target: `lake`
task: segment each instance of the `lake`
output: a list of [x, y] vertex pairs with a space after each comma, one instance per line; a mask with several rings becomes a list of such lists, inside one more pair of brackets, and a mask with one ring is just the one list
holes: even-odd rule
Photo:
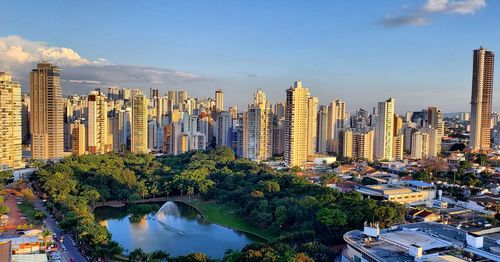
[[206, 254], [211, 258], [222, 258], [227, 249], [239, 250], [258, 239], [253, 236], [232, 229], [209, 223], [205, 221], [199, 212], [188, 204], [168, 202], [166, 203], [159, 203], [160, 210], [145, 215], [133, 213], [132, 205], [118, 208], [112, 207], [101, 207], [96, 209], [94, 213], [96, 219], [101, 225], [105, 226], [112, 235], [112, 239], [122, 245], [127, 253], [137, 248], [141, 248], [147, 252], [152, 252], [156, 250], [162, 250], [175, 257], [192, 253], [201, 252]]

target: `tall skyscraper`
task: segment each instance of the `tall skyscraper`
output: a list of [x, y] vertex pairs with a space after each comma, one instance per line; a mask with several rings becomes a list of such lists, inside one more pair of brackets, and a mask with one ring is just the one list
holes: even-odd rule
[[224, 109], [224, 94], [222, 90], [221, 89], [217, 89], [215, 93], [215, 111], [223, 111]]
[[302, 86], [302, 82], [296, 81], [293, 86], [286, 90], [285, 127], [285, 139], [284, 152], [285, 162], [290, 166], [302, 166], [307, 162], [308, 131], [307, 133], [308, 121], [309, 89]]
[[480, 49], [474, 50], [473, 61], [472, 89], [471, 102], [471, 127], [469, 147], [473, 150], [486, 150], [491, 148], [490, 133], [491, 129], [490, 122], [490, 117], [492, 110], [493, 82], [494, 68], [494, 53], [481, 47]]
[[107, 152], [112, 151], [112, 142], [109, 141], [108, 122], [108, 118], [107, 99], [105, 95], [98, 90], [94, 90], [96, 91], [91, 91], [87, 98], [88, 108], [87, 130], [88, 138], [87, 144], [88, 146], [88, 152], [94, 154], [102, 154]]
[[318, 119], [318, 107], [319, 99], [316, 97], [309, 97], [308, 102], [308, 117], [307, 138], [308, 142], [307, 149], [307, 154], [308, 156], [312, 156], [316, 154], [317, 152], [317, 141]]
[[51, 64], [46, 62], [38, 63], [36, 70], [34, 68], [30, 74], [30, 81], [31, 117], [30, 125], [32, 137], [32, 155], [33, 159], [47, 160], [54, 159], [59, 159], [64, 157], [64, 136], [63, 132], [64, 128], [62, 91], [60, 83], [60, 68]]
[[387, 160], [393, 160], [394, 158], [393, 152], [394, 126], [395, 98], [390, 98], [384, 102], [378, 102], [378, 117], [375, 130], [374, 155], [375, 159], [380, 160], [384, 159]]
[[272, 137], [273, 133], [271, 109], [265, 94], [262, 90], [258, 90], [254, 96], [254, 102], [248, 106], [248, 110], [243, 117], [243, 156], [250, 159], [258, 161], [266, 160], [272, 156]]
[[0, 72], [0, 171], [11, 169], [21, 168], [25, 166], [22, 160], [22, 134], [21, 113], [22, 109], [21, 98], [21, 84], [17, 81], [12, 81], [11, 75], [4, 72]]
[[143, 95], [137, 95], [133, 97], [132, 104], [132, 110], [131, 133], [131, 151], [135, 153], [148, 153], [148, 120], [147, 116], [148, 110], [148, 103], [146, 97]]

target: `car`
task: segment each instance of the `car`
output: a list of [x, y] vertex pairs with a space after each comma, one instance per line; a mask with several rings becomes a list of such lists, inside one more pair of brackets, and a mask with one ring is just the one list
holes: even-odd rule
[[51, 254], [51, 259], [54, 260], [59, 260], [63, 257], [58, 253], [55, 252]]

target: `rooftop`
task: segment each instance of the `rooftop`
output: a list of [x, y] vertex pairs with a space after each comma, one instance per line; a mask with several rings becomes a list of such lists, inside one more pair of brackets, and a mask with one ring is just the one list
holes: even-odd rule
[[367, 240], [362, 231], [359, 230], [351, 231], [345, 234], [344, 238], [349, 244], [353, 244], [358, 248], [382, 261], [392, 262], [409, 261], [415, 260], [409, 253], [409, 246], [418, 246], [422, 247], [423, 255], [423, 261], [430, 261], [434, 262], [447, 261], [465, 261], [452, 255], [458, 250], [463, 249], [467, 251], [494, 261], [500, 261], [500, 256], [496, 255], [493, 251], [500, 246], [495, 242], [498, 240], [494, 234], [490, 235], [484, 235], [483, 248], [475, 248], [467, 245], [466, 238], [466, 231], [462, 230], [446, 225], [430, 222], [419, 222], [421, 223], [406, 224], [398, 226], [397, 229], [387, 230], [382, 230], [379, 237]]

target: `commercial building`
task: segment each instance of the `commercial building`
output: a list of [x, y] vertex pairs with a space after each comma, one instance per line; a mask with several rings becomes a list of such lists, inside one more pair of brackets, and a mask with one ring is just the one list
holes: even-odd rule
[[361, 194], [366, 198], [370, 199], [391, 201], [407, 205], [424, 204], [435, 199], [436, 195], [436, 190], [433, 185], [420, 181], [415, 181], [406, 181], [396, 184], [389, 184], [369, 185], [365, 186], [361, 185], [356, 186], [355, 190]]

